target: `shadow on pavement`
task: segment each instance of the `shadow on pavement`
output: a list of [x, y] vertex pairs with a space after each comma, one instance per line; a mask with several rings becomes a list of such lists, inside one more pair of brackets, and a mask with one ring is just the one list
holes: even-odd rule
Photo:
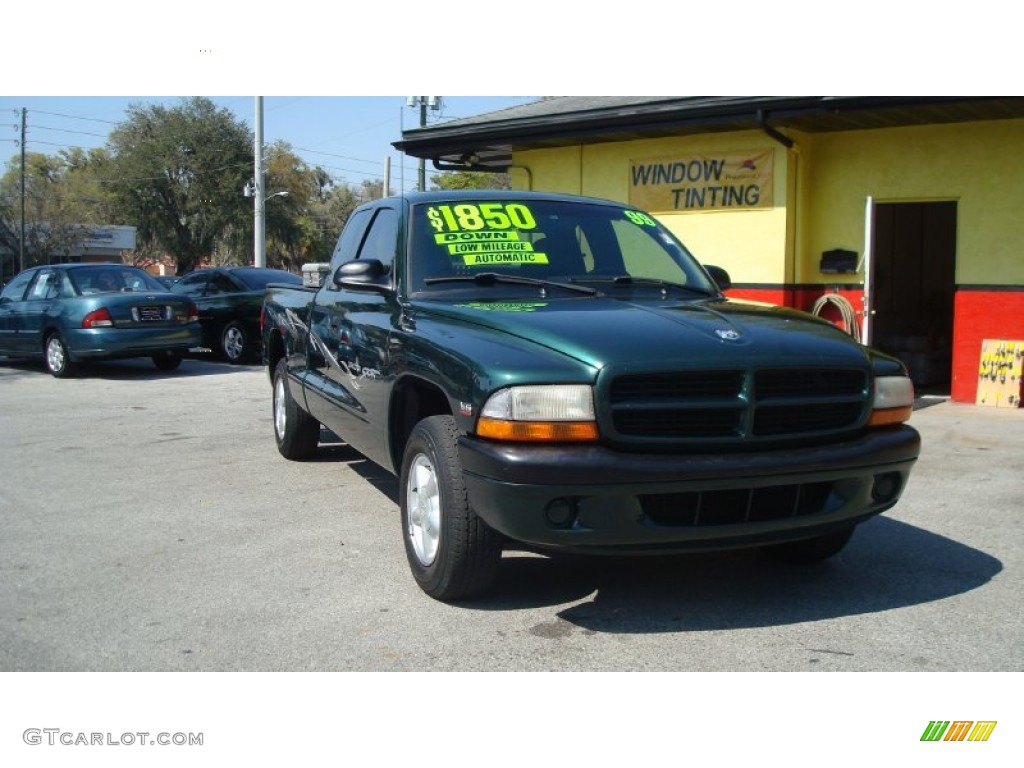
[[862, 524], [845, 550], [833, 559], [809, 567], [780, 564], [756, 550], [642, 558], [620, 558], [555, 556], [550, 558], [507, 552], [496, 584], [486, 598], [462, 604], [466, 608], [481, 610], [516, 610], [590, 599], [559, 612], [559, 619], [595, 632], [638, 633], [704, 631], [776, 626], [878, 612], [935, 601], [965, 593], [984, 585], [1003, 569], [1001, 562], [985, 553], [911, 525], [883, 517]]

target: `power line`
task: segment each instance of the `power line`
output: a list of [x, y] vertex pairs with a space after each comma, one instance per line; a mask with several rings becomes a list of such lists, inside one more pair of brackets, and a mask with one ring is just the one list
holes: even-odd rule
[[96, 118], [59, 113], [40, 110], [32, 109], [27, 112], [68, 118], [82, 120], [106, 123], [107, 124], [118, 125], [119, 121], [113, 121]]
[[[382, 161], [361, 158], [302, 147], [291, 147], [292, 151], [339, 158], [345, 160], [379, 166]], [[31, 113], [102, 123], [117, 126], [122, 122], [44, 110], [34, 110], [27, 110]], [[336, 166], [326, 166], [300, 156], [300, 158], [320, 167], [340, 172], [346, 174], [368, 176], [378, 179], [383, 179], [383, 173], [377, 171], [361, 170]], [[34, 124], [31, 128], [76, 134], [108, 139], [109, 135]], [[30, 143], [46, 146], [54, 146], [63, 148], [88, 150], [96, 148], [77, 145], [65, 144], [32, 139]], [[297, 97], [281, 105], [275, 105], [274, 110], [279, 109], [305, 97]], [[369, 130], [380, 126], [372, 126], [352, 133], [357, 133], [364, 130]], [[0, 139], [0, 141], [12, 141], [17, 145], [17, 139]], [[329, 141], [339, 140], [336, 138]]]
[[96, 133], [59, 128], [37, 124], [32, 126], [33, 131], [38, 129], [47, 130], [93, 136], [101, 138], [108, 138], [109, 134], [105, 135]]

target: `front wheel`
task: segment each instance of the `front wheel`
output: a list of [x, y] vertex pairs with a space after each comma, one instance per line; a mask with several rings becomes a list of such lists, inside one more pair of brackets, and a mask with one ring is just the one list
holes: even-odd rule
[[47, 368], [54, 377], [61, 378], [71, 377], [75, 372], [76, 366], [72, 361], [66, 344], [58, 333], [54, 333], [47, 338], [45, 346], [45, 360]]
[[767, 549], [771, 556], [782, 561], [798, 564], [809, 564], [819, 562], [838, 554], [848, 543], [854, 532], [854, 526], [836, 532], [816, 537], [771, 546]]
[[291, 395], [287, 375], [286, 359], [282, 358], [277, 364], [274, 376], [272, 409], [276, 444], [281, 455], [290, 460], [299, 460], [307, 458], [314, 454], [318, 447], [320, 427], [319, 422], [300, 408]]
[[221, 351], [224, 359], [233, 364], [240, 364], [246, 362], [248, 358], [248, 335], [243, 324], [238, 319], [230, 322], [225, 326], [221, 336]]
[[445, 415], [429, 417], [419, 422], [410, 436], [404, 452], [400, 478], [401, 512], [404, 544], [412, 574], [423, 591], [440, 601], [454, 601], [479, 595], [491, 586], [497, 574], [501, 556], [501, 538], [475, 514], [469, 503], [457, 449], [457, 430], [453, 417]]

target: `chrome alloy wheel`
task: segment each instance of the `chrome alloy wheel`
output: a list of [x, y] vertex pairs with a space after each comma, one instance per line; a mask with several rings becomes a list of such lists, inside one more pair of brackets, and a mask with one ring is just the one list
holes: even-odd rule
[[420, 454], [414, 458], [408, 477], [407, 488], [408, 528], [406, 533], [410, 540], [417, 560], [424, 566], [430, 566], [435, 560], [440, 540], [441, 506], [440, 490], [434, 468], [426, 455]]
[[273, 405], [274, 424], [275, 430], [279, 440], [283, 439], [287, 425], [286, 404], [287, 393], [285, 389], [285, 382], [283, 376], [278, 376], [274, 384]]
[[51, 372], [58, 372], [62, 371], [66, 363], [65, 350], [64, 346], [58, 336], [54, 335], [48, 340], [46, 348], [47, 363], [48, 367]]
[[236, 325], [231, 325], [224, 332], [222, 343], [225, 355], [230, 360], [234, 361], [241, 360], [245, 351], [245, 338], [244, 333], [241, 328]]

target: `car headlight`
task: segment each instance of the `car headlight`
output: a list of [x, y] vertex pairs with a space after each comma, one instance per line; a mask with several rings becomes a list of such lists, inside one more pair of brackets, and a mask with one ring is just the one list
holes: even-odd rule
[[486, 438], [509, 441], [548, 442], [560, 442], [597, 441], [599, 436], [595, 416], [592, 390], [589, 385], [531, 385], [506, 388], [493, 393], [483, 407], [477, 426], [477, 434]]
[[910, 419], [914, 402], [914, 391], [913, 384], [910, 378], [905, 376], [883, 376], [875, 379], [874, 397], [872, 407], [872, 412], [868, 422], [868, 426], [879, 426], [904, 422]]

